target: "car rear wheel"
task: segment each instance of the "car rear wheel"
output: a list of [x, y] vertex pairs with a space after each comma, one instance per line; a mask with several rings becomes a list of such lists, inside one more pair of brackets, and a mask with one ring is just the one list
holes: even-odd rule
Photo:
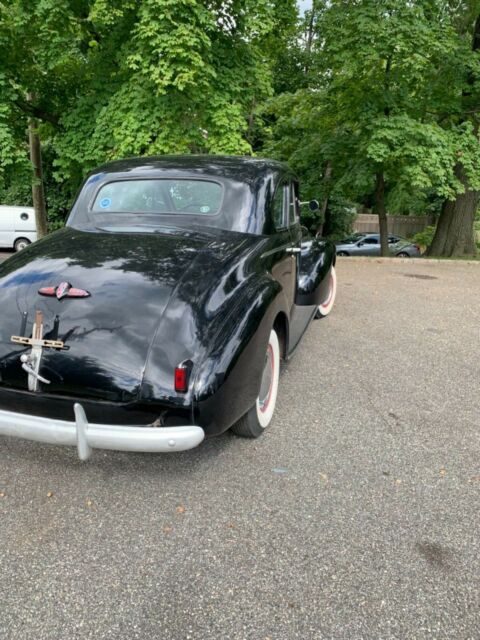
[[344, 251], [338, 251], [337, 254], [337, 256], [345, 257], [349, 256], [348, 252]]
[[336, 296], [337, 288], [337, 280], [335, 268], [336, 267], [332, 267], [329, 278], [329, 291], [326, 299], [324, 303], [318, 306], [315, 316], [316, 319], [325, 317], [329, 315], [334, 305]]
[[232, 432], [239, 436], [249, 438], [258, 438], [270, 424], [274, 413], [278, 390], [280, 367], [280, 348], [277, 333], [272, 329], [266, 351], [262, 376], [259, 393], [254, 406], [232, 427]]
[[31, 243], [28, 239], [24, 238], [20, 238], [15, 241], [14, 246], [15, 251], [19, 252], [20, 251], [27, 247]]
[[404, 252], [400, 252], [396, 254], [398, 258], [399, 257], [406, 258], [410, 257], [408, 253]]

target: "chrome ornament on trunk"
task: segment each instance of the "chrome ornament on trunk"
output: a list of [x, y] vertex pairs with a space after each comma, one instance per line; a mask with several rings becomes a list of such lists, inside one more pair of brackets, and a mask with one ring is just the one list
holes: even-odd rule
[[35, 392], [39, 390], [39, 382], [50, 385], [50, 381], [42, 377], [39, 373], [40, 366], [44, 348], [61, 349], [66, 349], [63, 341], [57, 340], [43, 340], [43, 315], [41, 311], [36, 311], [35, 320], [32, 331], [32, 337], [28, 338], [25, 336], [11, 336], [11, 342], [21, 345], [31, 346], [30, 352], [21, 355], [22, 369], [28, 373], [28, 385], [29, 391]]

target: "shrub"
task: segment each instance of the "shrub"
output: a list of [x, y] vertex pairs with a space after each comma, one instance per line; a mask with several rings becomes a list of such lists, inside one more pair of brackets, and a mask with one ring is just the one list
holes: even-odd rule
[[427, 226], [424, 230], [418, 233], [413, 236], [413, 242], [421, 246], [424, 250], [430, 246], [433, 240], [436, 228], [435, 226]]

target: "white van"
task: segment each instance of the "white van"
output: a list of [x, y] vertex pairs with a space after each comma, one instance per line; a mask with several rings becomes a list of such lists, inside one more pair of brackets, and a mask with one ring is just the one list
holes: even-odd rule
[[33, 207], [5, 206], [0, 204], [0, 248], [13, 248], [17, 251], [21, 250], [37, 239], [35, 215]]

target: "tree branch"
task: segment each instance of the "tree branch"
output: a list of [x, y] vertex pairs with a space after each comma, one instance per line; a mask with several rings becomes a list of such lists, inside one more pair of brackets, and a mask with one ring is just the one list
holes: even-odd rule
[[17, 98], [14, 102], [15, 106], [22, 111], [27, 115], [52, 124], [56, 126], [59, 124], [59, 116], [56, 114], [50, 113], [38, 107], [33, 104], [23, 100], [21, 98]]

